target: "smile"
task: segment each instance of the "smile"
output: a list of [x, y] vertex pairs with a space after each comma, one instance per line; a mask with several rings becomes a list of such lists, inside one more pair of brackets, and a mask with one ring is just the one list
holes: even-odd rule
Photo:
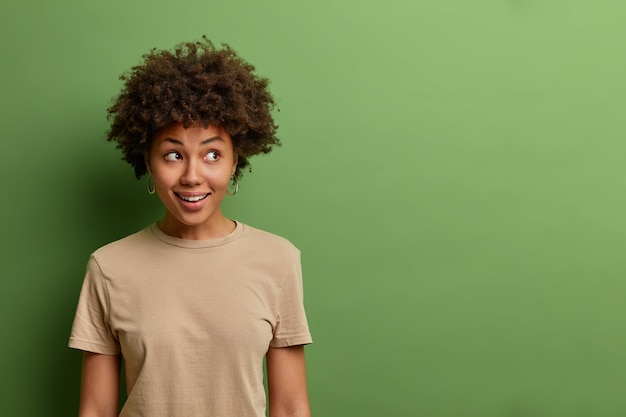
[[204, 199], [207, 198], [210, 193], [208, 194], [192, 196], [186, 196], [176, 193], [175, 193], [177, 197], [184, 201], [191, 202], [196, 202]]

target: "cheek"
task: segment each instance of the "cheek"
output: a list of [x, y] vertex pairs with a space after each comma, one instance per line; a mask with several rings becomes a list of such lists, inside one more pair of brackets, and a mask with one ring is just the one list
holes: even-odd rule
[[155, 186], [159, 187], [165, 185], [169, 183], [168, 176], [163, 173], [163, 171], [159, 170], [154, 170], [152, 175], [153, 175]]
[[216, 172], [212, 173], [210, 181], [214, 187], [226, 188], [229, 186], [231, 177], [230, 170], [220, 170], [220, 172]]
[[153, 165], [152, 174], [154, 183], [157, 190], [160, 189], [170, 188], [172, 186], [176, 183], [179, 177], [178, 173], [174, 170], [166, 168], [158, 165]]

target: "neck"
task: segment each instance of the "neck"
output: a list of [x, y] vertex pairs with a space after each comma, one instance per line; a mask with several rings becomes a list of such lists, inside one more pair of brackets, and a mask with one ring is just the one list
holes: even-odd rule
[[157, 224], [160, 229], [165, 233], [176, 238], [191, 240], [206, 240], [224, 237], [231, 233], [236, 228], [236, 223], [220, 214], [219, 217], [200, 225], [190, 225], [181, 223], [167, 213]]

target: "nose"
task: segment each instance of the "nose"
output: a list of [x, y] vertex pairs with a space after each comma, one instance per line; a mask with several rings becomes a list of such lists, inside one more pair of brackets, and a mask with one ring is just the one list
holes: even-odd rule
[[181, 184], [188, 185], [199, 185], [202, 181], [202, 177], [200, 172], [200, 168], [198, 165], [198, 163], [192, 160], [187, 160], [182, 174], [180, 180]]

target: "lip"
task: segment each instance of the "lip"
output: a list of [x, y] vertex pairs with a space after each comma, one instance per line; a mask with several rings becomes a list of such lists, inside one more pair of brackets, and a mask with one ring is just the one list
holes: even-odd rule
[[174, 192], [174, 194], [177, 198], [181, 205], [190, 210], [198, 210], [202, 208], [211, 194], [210, 192], [206, 193], [192, 193], [184, 192], [186, 193], [178, 192]]

